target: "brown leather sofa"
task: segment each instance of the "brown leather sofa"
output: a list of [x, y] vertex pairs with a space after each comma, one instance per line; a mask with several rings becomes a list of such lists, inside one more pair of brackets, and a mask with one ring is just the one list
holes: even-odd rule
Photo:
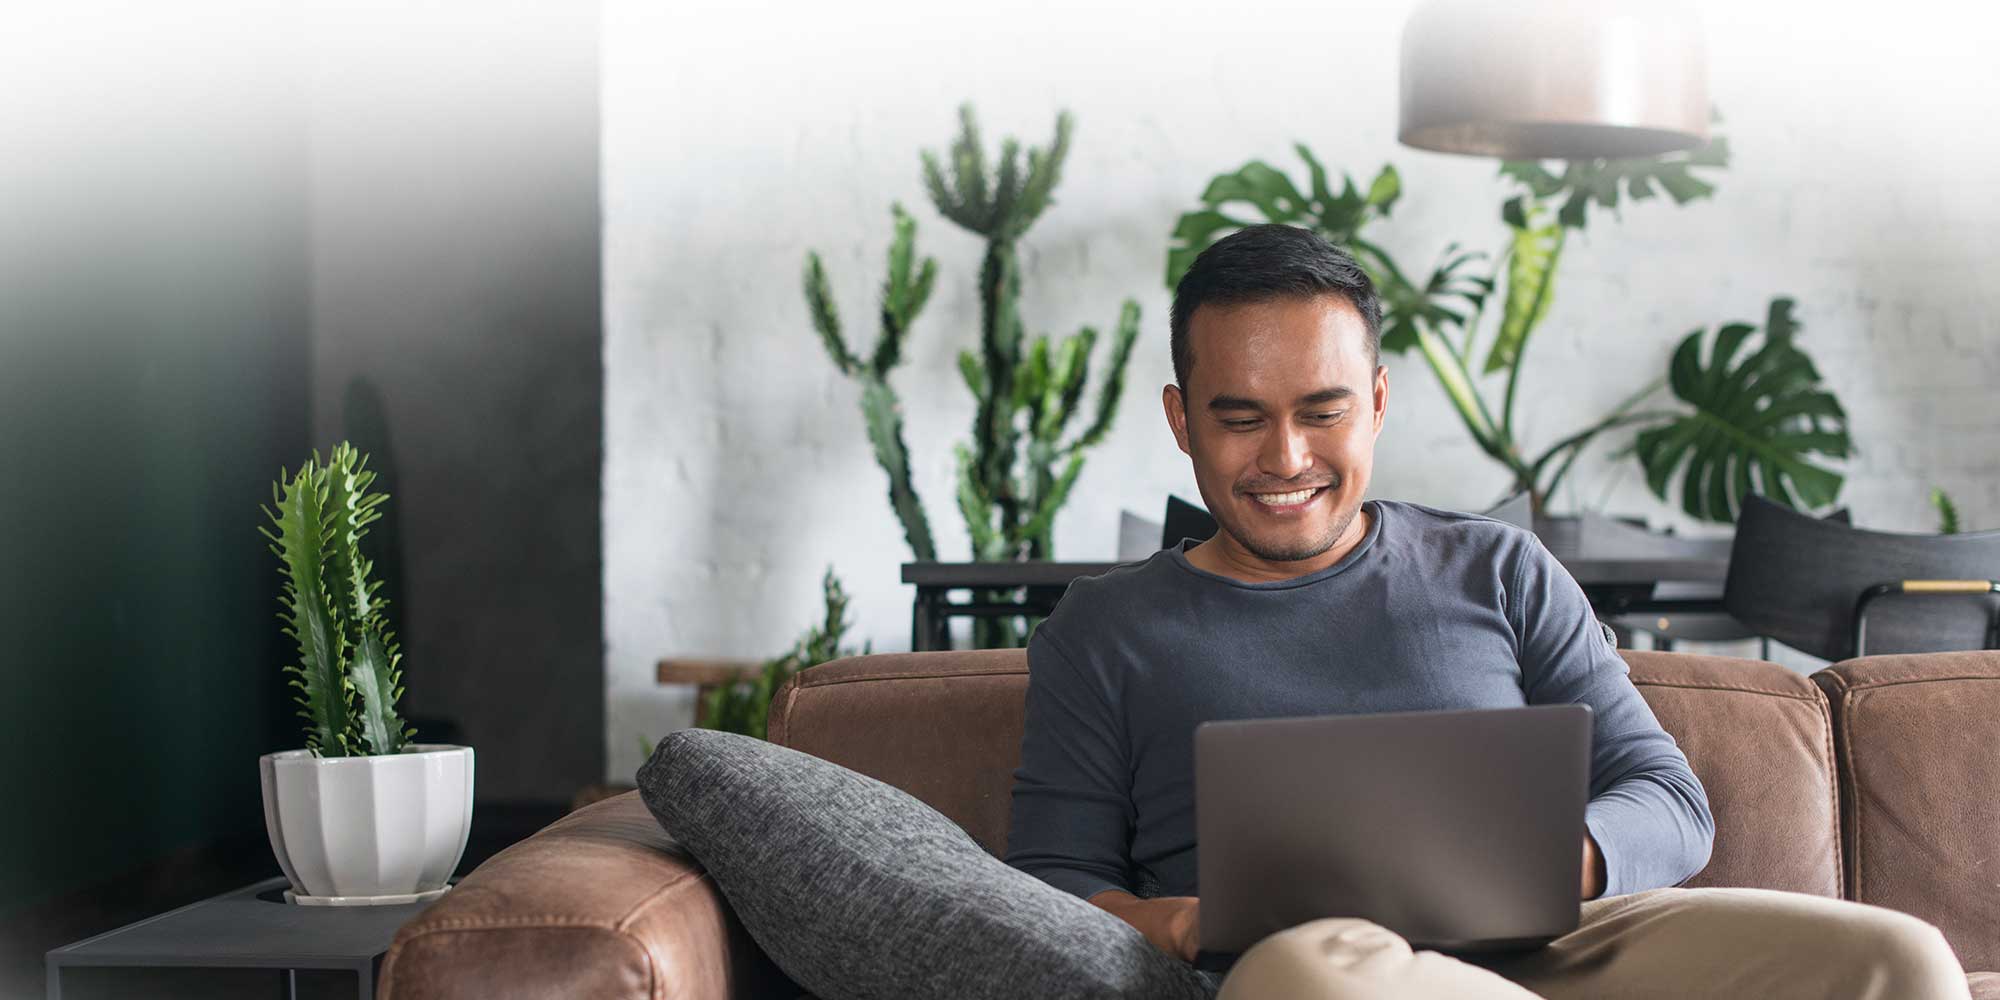
[[[1705, 783], [1718, 827], [1712, 862], [1688, 885], [1762, 887], [1849, 898], [1911, 912], [1941, 927], [1968, 970], [2000, 969], [2000, 651], [1872, 657], [1838, 664], [1808, 678], [1763, 661], [1628, 651], [1633, 679]], [[400, 931], [381, 969], [381, 994], [389, 999], [574, 997], [727, 1000], [801, 995], [761, 953], [698, 864], [678, 848], [632, 793], [586, 807], [494, 857]], [[851, 658], [807, 670], [783, 688], [771, 707], [769, 738], [898, 785], [940, 809], [996, 854], [1003, 850], [1028, 675], [1018, 650], [884, 654]], [[2000, 974], [1971, 975], [1974, 997], [2000, 999]]]

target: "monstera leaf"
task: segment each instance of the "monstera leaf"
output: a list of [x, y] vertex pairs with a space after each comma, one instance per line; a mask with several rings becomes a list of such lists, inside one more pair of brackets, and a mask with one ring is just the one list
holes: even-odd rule
[[1553, 298], [1553, 281], [1564, 243], [1564, 229], [1561, 224], [1550, 220], [1538, 204], [1516, 197], [1503, 207], [1503, 219], [1513, 231], [1512, 247], [1507, 260], [1506, 292], [1501, 325], [1485, 366], [1487, 374], [1516, 366], [1530, 334], [1546, 316]]
[[1799, 509], [1821, 508], [1835, 501], [1844, 477], [1813, 462], [1814, 455], [1846, 459], [1852, 452], [1844, 411], [1833, 395], [1823, 389], [1811, 360], [1793, 342], [1792, 300], [1773, 299], [1759, 348], [1739, 360], [1738, 356], [1758, 331], [1747, 323], [1728, 324], [1717, 331], [1705, 364], [1700, 353], [1706, 331], [1696, 330], [1681, 343], [1671, 362], [1669, 384], [1674, 395], [1693, 411], [1640, 433], [1633, 446], [1653, 492], [1663, 500], [1677, 471], [1681, 480], [1681, 507], [1694, 518], [1733, 523], [1745, 494], [1757, 493]]
[[1327, 169], [1302, 142], [1294, 147], [1309, 169], [1308, 182], [1302, 188], [1284, 173], [1260, 161], [1252, 161], [1236, 172], [1215, 177], [1202, 195], [1203, 207], [1179, 217], [1168, 257], [1167, 286], [1173, 289], [1201, 251], [1233, 231], [1266, 222], [1301, 226], [1353, 252], [1374, 283], [1382, 306], [1381, 350], [1399, 354], [1419, 345], [1418, 328], [1463, 328], [1469, 316], [1476, 314], [1493, 285], [1492, 279], [1470, 274], [1467, 265], [1486, 256], [1449, 245], [1428, 278], [1420, 283], [1404, 274], [1386, 250], [1361, 236], [1368, 224], [1387, 216], [1402, 193], [1401, 177], [1392, 165], [1384, 165], [1364, 191], [1343, 171], [1338, 192], [1331, 186]]
[[[1526, 187], [1537, 200], [1560, 205], [1556, 218], [1563, 228], [1583, 229], [1592, 204], [1618, 213], [1621, 189], [1631, 201], [1647, 200], [1663, 193], [1678, 205], [1713, 194], [1714, 186], [1694, 171], [1727, 168], [1730, 154], [1726, 136], [1716, 135], [1694, 150], [1655, 157], [1566, 161], [1561, 174], [1552, 173], [1537, 161], [1510, 161], [1502, 164], [1501, 173]], [[1721, 122], [1718, 113], [1711, 120]]]

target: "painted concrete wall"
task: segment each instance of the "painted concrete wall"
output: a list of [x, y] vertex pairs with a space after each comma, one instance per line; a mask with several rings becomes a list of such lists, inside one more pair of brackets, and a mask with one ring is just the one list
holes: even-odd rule
[[[0, 462], [0, 671], [0, 801], [0, 914], [130, 873], [136, 866], [230, 838], [263, 837], [255, 759], [297, 728], [279, 667], [291, 657], [276, 620], [279, 572], [256, 528], [280, 463], [295, 464], [306, 436], [308, 361], [303, 213], [305, 144], [297, 90], [285, 70], [286, 30], [269, 12], [245, 12], [203, 33], [174, 11], [112, 19], [41, 8], [0, 42], [0, 128], [10, 152], [0, 156]], [[38, 955], [31, 986], [0, 956], [0, 994], [40, 987]]]
[[[1145, 329], [1115, 432], [1095, 453], [1056, 529], [1061, 558], [1110, 559], [1121, 508], [1156, 516], [1166, 494], [1197, 495], [1161, 415], [1158, 388], [1170, 380], [1163, 273], [1168, 231], [1213, 176], [1259, 157], [1302, 177], [1290, 143], [1305, 140], [1330, 164], [1367, 176], [1387, 160], [1403, 171], [1407, 194], [1379, 236], [1406, 261], [1425, 266], [1451, 240], [1499, 249], [1501, 186], [1492, 162], [1419, 153], [1394, 143], [1398, 35], [1409, 4], [1164, 3], [1138, 18], [1105, 5], [983, 4], [955, 16], [918, 2], [861, 5], [651, 4], [612, 0], [603, 30], [605, 399], [604, 586], [609, 773], [627, 777], [638, 762], [638, 738], [690, 722], [689, 693], [653, 685], [653, 662], [663, 655], [765, 656], [783, 649], [817, 614], [817, 575], [831, 563], [856, 595], [857, 634], [883, 649], [907, 648], [910, 590], [896, 582], [906, 550], [861, 429], [857, 387], [835, 376], [813, 335], [798, 284], [807, 249], [823, 254], [852, 336], [869, 343], [893, 200], [916, 214], [921, 249], [940, 261], [939, 287], [894, 378], [906, 405], [918, 486], [947, 556], [967, 552], [952, 496], [951, 444], [966, 437], [972, 402], [952, 367], [957, 350], [976, 343], [978, 242], [936, 214], [919, 183], [917, 151], [949, 142], [959, 101], [976, 102], [991, 146], [1004, 134], [1046, 144], [1057, 109], [1073, 110], [1079, 127], [1057, 202], [1025, 241], [1024, 310], [1031, 333], [1110, 324], [1127, 295], [1143, 306]], [[1983, 36], [1942, 4], [1909, 4], [1887, 19], [1859, 5], [1707, 4], [1713, 90], [1736, 155], [1715, 199], [1679, 209], [1653, 202], [1596, 220], [1570, 248], [1552, 313], [1528, 359], [1525, 440], [1547, 443], [1594, 418], [1664, 369], [1672, 346], [1691, 328], [1760, 317], [1770, 296], [1796, 295], [1807, 347], [1851, 412], [1858, 451], [1843, 499], [1866, 527], [1930, 530], [1929, 487], [1950, 490], [1971, 526], [2000, 527], [2000, 420], [1988, 402], [1999, 374], [2000, 188], [1991, 183], [2000, 74], [1976, 47]], [[1418, 357], [1391, 357], [1391, 419], [1378, 447], [1373, 494], [1470, 509], [1486, 505], [1508, 480], [1475, 450]], [[1602, 448], [1581, 466], [1576, 503], [1687, 526], [1647, 492], [1635, 464], [1608, 465]]]
[[601, 587], [598, 523], [602, 388], [598, 219], [597, 19], [593, 5], [555, 0], [476, 4], [329, 3], [312, 7], [310, 203], [313, 438], [323, 448], [347, 436], [392, 466], [391, 511], [404, 554], [396, 619], [404, 647], [407, 713], [453, 721], [480, 756], [476, 796], [483, 802], [562, 803], [602, 771]]

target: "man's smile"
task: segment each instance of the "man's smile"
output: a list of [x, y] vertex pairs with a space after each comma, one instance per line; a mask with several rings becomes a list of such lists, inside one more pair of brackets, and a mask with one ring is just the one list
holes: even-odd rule
[[1290, 492], [1265, 492], [1248, 494], [1261, 506], [1276, 512], [1304, 509], [1328, 490], [1329, 486], [1324, 485]]

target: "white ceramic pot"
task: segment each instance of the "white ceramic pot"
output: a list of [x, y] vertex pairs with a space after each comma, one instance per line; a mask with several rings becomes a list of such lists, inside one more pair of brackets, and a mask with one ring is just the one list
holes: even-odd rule
[[267, 831], [277, 860], [302, 902], [405, 896], [442, 890], [458, 863], [468, 839], [474, 787], [474, 755], [471, 747], [415, 743], [400, 754], [320, 758], [303, 749], [266, 754], [259, 759]]

